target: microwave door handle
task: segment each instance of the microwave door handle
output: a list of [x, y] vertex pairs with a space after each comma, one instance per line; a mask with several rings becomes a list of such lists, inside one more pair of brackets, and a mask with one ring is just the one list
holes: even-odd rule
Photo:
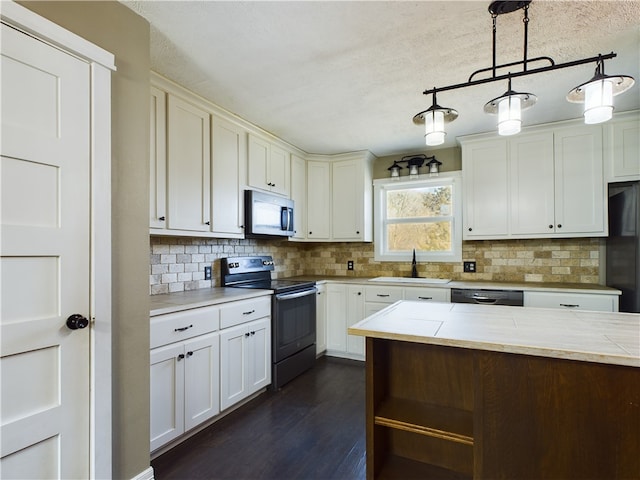
[[288, 231], [292, 231], [294, 230], [294, 226], [293, 209], [291, 208], [287, 208], [289, 221], [288, 226]]
[[289, 226], [289, 209], [286, 207], [281, 207], [280, 222], [280, 226], [281, 230], [285, 231], [288, 230]]

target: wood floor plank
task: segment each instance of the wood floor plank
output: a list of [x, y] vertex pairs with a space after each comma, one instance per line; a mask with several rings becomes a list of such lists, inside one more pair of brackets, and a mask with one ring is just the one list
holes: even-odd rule
[[359, 480], [365, 478], [365, 363], [322, 356], [313, 368], [275, 392], [269, 391], [151, 462], [156, 480], [193, 480], [204, 479], [265, 480], [269, 479], [288, 480]]

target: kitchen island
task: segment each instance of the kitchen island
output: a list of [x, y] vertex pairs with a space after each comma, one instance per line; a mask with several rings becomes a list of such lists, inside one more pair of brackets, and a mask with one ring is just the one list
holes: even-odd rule
[[348, 334], [366, 336], [367, 387], [366, 404], [367, 440], [367, 478], [564, 478], [640, 478], [640, 315], [549, 309], [401, 301], [352, 326]]

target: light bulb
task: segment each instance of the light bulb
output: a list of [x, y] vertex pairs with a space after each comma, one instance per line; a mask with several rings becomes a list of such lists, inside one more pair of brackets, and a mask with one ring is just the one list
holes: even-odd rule
[[612, 118], [613, 106], [613, 89], [612, 82], [607, 79], [599, 79], [585, 85], [585, 101], [584, 118], [586, 124], [594, 124], [604, 122]]
[[499, 101], [498, 106], [498, 133], [503, 136], [516, 134], [520, 132], [521, 128], [521, 99], [517, 96], [513, 95], [509, 95]]
[[445, 142], [444, 121], [444, 111], [435, 110], [428, 113], [425, 117], [425, 139], [426, 145], [439, 145]]

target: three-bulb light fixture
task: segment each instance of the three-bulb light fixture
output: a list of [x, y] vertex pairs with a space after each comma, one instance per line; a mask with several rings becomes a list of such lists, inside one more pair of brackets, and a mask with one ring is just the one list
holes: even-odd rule
[[[538, 98], [530, 93], [514, 92], [511, 87], [512, 79], [518, 77], [590, 63], [597, 63], [594, 78], [571, 90], [566, 97], [569, 102], [584, 103], [584, 121], [588, 124], [600, 123], [611, 119], [613, 110], [613, 97], [633, 87], [634, 80], [631, 76], [619, 75], [609, 76], [604, 74], [604, 60], [616, 57], [615, 53], [611, 53], [560, 64], [556, 64], [549, 56], [527, 59], [528, 21], [528, 7], [532, 0], [516, 1], [492, 1], [489, 7], [493, 23], [493, 66], [473, 72], [466, 83], [457, 84], [423, 91], [425, 95], [432, 95], [432, 104], [427, 110], [420, 112], [413, 117], [414, 124], [425, 124], [425, 143], [429, 146], [441, 145], [445, 140], [445, 124], [454, 121], [458, 116], [458, 112], [454, 109], [437, 105], [436, 93], [502, 80], [508, 80], [508, 89], [504, 94], [488, 102], [484, 107], [484, 112], [498, 115], [498, 134], [503, 135], [511, 135], [519, 133], [521, 129], [521, 112], [535, 104]], [[524, 9], [524, 60], [500, 65], [496, 65], [496, 19], [498, 15], [514, 12], [520, 9]], [[496, 70], [515, 66], [522, 65], [524, 70], [496, 76]], [[529, 69], [529, 63], [549, 62], [547, 66]], [[491, 77], [474, 80], [475, 75], [492, 71]]]
[[413, 180], [419, 177], [419, 168], [426, 164], [430, 176], [438, 176], [439, 172], [439, 168], [442, 163], [435, 158], [435, 156], [428, 157], [422, 153], [418, 155], [410, 155], [402, 157], [402, 159], [394, 161], [392, 166], [388, 168], [390, 175], [393, 180], [400, 180], [400, 171], [403, 167], [401, 166], [402, 162], [406, 164], [409, 171], [409, 179]]

